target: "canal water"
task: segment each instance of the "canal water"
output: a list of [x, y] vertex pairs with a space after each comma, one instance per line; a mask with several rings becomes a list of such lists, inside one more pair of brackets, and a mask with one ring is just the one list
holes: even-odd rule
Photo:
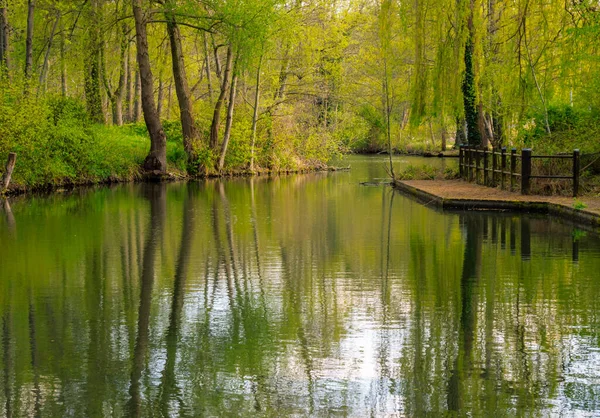
[[[385, 157], [353, 157], [346, 159], [352, 171], [190, 183], [117, 186], [14, 199], [0, 211], [0, 416], [275, 416], [548, 416], [600, 416], [600, 239], [596, 232], [542, 216], [486, 212], [442, 212], [374, 183], [385, 180]], [[437, 159], [423, 160], [398, 157], [397, 168], [410, 163], [455, 164]]]

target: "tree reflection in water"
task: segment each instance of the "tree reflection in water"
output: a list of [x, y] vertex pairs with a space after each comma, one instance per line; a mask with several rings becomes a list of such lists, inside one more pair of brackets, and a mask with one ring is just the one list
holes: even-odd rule
[[598, 235], [534, 216], [486, 213], [442, 213], [384, 188], [359, 188], [342, 175], [317, 175], [162, 185], [122, 186], [12, 203], [13, 226], [0, 217], [0, 241], [6, 244], [0, 254], [2, 338], [2, 415], [82, 416], [307, 415], [482, 415], [494, 410], [513, 415], [548, 415], [561, 409], [592, 413], [600, 408], [597, 374], [600, 323], [596, 314], [600, 285], [595, 279], [600, 263]]

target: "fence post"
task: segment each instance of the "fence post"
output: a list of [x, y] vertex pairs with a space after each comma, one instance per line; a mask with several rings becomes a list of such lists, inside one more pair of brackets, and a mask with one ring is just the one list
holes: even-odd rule
[[473, 181], [474, 177], [475, 169], [475, 163], [473, 151], [473, 148], [469, 146], [468, 148], [469, 158], [469, 181]]
[[531, 156], [532, 152], [531, 149], [522, 149], [521, 172], [521, 194], [526, 195], [530, 194], [530, 187], [531, 165]]
[[467, 176], [469, 181], [473, 181], [473, 151], [470, 146], [467, 145], [467, 162], [469, 165], [467, 168]]
[[463, 177], [463, 155], [463, 145], [459, 145], [459, 174], [462, 179]]
[[516, 148], [512, 148], [511, 151], [511, 157], [510, 178], [510, 192], [514, 191], [514, 183], [515, 177], [514, 175], [516, 171], [516, 160], [517, 162], [516, 153]]
[[481, 157], [478, 149], [474, 149], [473, 151], [475, 155], [476, 164], [475, 175], [475, 183], [478, 184], [479, 184], [479, 176]]
[[497, 182], [497, 154], [495, 149], [492, 149], [492, 186], [496, 188]]
[[488, 159], [488, 152], [485, 148], [483, 151], [483, 170], [484, 178], [483, 182], [484, 186], [489, 186], [489, 179], [488, 166], [489, 168]]
[[505, 187], [506, 171], [506, 147], [502, 147], [501, 152], [501, 188], [503, 191]]
[[573, 153], [573, 197], [577, 197], [578, 195], [579, 190], [580, 170], [580, 151], [579, 149], [575, 149]]

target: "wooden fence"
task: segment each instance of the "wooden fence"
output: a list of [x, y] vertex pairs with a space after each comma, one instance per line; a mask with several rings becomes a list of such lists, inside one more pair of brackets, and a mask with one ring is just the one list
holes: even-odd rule
[[[523, 149], [519, 155], [514, 147], [509, 154], [505, 146], [500, 150], [490, 150], [473, 147], [461, 146], [459, 150], [459, 164], [460, 176], [469, 181], [474, 181], [485, 186], [494, 187], [500, 186], [503, 190], [507, 189], [511, 191], [515, 190], [518, 183], [522, 194], [527, 195], [531, 193], [531, 180], [536, 179], [547, 179], [572, 180], [573, 186], [573, 196], [577, 197], [579, 192], [580, 170], [580, 151], [575, 149], [571, 155], [533, 155], [531, 149]], [[533, 159], [559, 160], [572, 159], [572, 171], [563, 175], [542, 175], [532, 174], [532, 163]]]

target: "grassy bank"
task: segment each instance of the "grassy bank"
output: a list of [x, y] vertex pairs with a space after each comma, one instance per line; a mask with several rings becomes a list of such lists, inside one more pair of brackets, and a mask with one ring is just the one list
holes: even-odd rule
[[[4, 170], [4, 164], [10, 151], [17, 153], [17, 161], [9, 191], [16, 192], [54, 188], [75, 185], [130, 181], [142, 179], [140, 167], [149, 150], [150, 143], [144, 122], [117, 127], [90, 123], [84, 105], [77, 100], [60, 97], [46, 97], [42, 99], [16, 92], [4, 92], [0, 97], [0, 177]], [[305, 171], [324, 168], [325, 153], [315, 158], [315, 153], [297, 147], [281, 145], [257, 149], [255, 164], [258, 172], [288, 172]], [[187, 161], [179, 121], [162, 121], [167, 138], [167, 151], [168, 171], [176, 177], [185, 177]], [[234, 131], [223, 175], [249, 174], [250, 152], [250, 138], [245, 131]], [[205, 168], [199, 171], [204, 176], [218, 174], [213, 170], [215, 159], [214, 153], [205, 147], [200, 147], [196, 165]]]
[[[46, 137], [39, 135], [44, 141], [37, 140], [18, 142], [11, 142], [10, 146], [0, 150], [0, 161], [5, 162], [9, 151], [18, 153], [17, 162], [9, 189], [9, 193], [21, 193], [26, 191], [45, 190], [69, 186], [135, 181], [144, 180], [143, 174], [140, 168], [149, 150], [150, 143], [143, 124], [132, 124], [121, 126], [92, 125], [82, 129], [58, 128]], [[167, 131], [168, 136], [167, 149], [168, 173], [173, 177], [182, 179], [188, 177], [186, 170], [186, 156], [179, 134]], [[323, 162], [296, 160], [291, 164], [275, 167], [257, 167], [256, 173], [261, 174], [276, 172], [294, 172], [311, 171], [328, 168]], [[248, 163], [243, 161], [238, 165], [229, 163], [221, 176], [249, 175]], [[216, 176], [218, 173], [202, 171], [197, 177]], [[4, 163], [0, 169], [0, 178], [4, 169]], [[167, 126], [176, 124], [166, 122]]]

